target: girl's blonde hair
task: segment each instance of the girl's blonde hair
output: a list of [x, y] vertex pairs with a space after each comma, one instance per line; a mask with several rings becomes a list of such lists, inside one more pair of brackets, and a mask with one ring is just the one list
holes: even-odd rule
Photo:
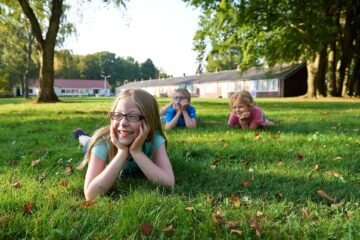
[[230, 109], [232, 109], [233, 105], [236, 103], [242, 103], [250, 107], [256, 104], [255, 103], [253, 99], [253, 98], [249, 92], [245, 90], [243, 90], [241, 91], [236, 93], [231, 96], [230, 105]]
[[[120, 100], [125, 98], [130, 97], [144, 117], [144, 121], [150, 130], [148, 137], [146, 141], [152, 141], [154, 148], [155, 136], [155, 132], [158, 132], [165, 140], [165, 147], [167, 144], [167, 140], [162, 128], [160, 120], [159, 111], [158, 105], [156, 99], [152, 95], [145, 91], [141, 89], [126, 89], [118, 95], [114, 101], [111, 112], [115, 111], [117, 105]], [[110, 162], [117, 153], [117, 147], [111, 142], [110, 137], [110, 125], [105, 127], [104, 127], [97, 130], [92, 137], [88, 145], [87, 151], [84, 159], [78, 168], [81, 169], [89, 162], [92, 148], [97, 144], [101, 144], [107, 142], [109, 143], [109, 156]]]
[[185, 96], [189, 101], [190, 103], [191, 99], [191, 95], [187, 89], [185, 88], [178, 88], [177, 90], [176, 88], [174, 92], [177, 93], [179, 93]]

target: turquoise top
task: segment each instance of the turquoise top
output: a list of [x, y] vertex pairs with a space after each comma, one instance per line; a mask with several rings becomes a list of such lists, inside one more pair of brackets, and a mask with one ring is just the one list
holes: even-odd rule
[[[105, 161], [107, 165], [110, 162], [109, 157], [109, 144], [107, 140], [106, 142], [104, 137], [101, 137], [101, 140], [97, 140], [101, 143], [94, 145], [94, 146], [91, 151], [91, 153], [95, 154], [99, 159]], [[150, 159], [153, 151], [153, 145], [151, 141], [146, 141], [143, 146], [142, 150], [146, 156], [148, 156]], [[132, 169], [138, 166], [137, 165], [135, 161], [133, 160], [131, 156], [130, 155], [122, 169], [122, 170], [131, 169]], [[155, 134], [155, 145], [156, 149], [159, 149], [160, 147], [165, 141], [164, 137], [162, 137], [157, 131]]]

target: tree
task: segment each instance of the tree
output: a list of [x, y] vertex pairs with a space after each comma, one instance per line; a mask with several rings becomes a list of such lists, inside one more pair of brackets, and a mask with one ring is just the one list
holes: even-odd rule
[[[55, 102], [59, 101], [54, 91], [54, 58], [55, 48], [62, 18], [62, 16], [64, 20], [66, 7], [63, 0], [53, 0], [49, 1], [43, 0], [34, 1], [24, 0], [18, 0], [22, 10], [28, 19], [31, 25], [33, 34], [36, 40], [37, 45], [37, 49], [39, 53], [40, 64], [39, 85], [39, 95], [35, 102], [39, 103], [44, 102]], [[45, 19], [45, 15], [41, 15], [48, 12], [47, 19], [47, 25], [42, 29], [41, 24]], [[124, 0], [114, 0], [115, 5], [124, 5]], [[5, 3], [9, 8], [14, 7], [13, 1], [5, 1]], [[42, 8], [41, 14], [36, 14], [35, 8]]]
[[140, 65], [141, 77], [144, 80], [157, 78], [159, 76], [159, 72], [156, 68], [151, 59], [147, 59], [145, 62]]
[[[318, 94], [326, 95], [325, 75], [327, 67], [332, 69], [340, 63], [339, 75], [336, 79], [336, 87], [332, 81], [332, 92], [341, 92], [341, 88], [349, 85], [343, 76], [350, 76], [348, 68], [352, 58], [350, 49], [354, 48], [353, 43], [358, 31], [359, 13], [359, 1], [353, 0], [286, 1], [282, 0], [277, 1], [257, 0], [248, 1], [222, 0], [183, 0], [203, 9], [199, 28], [194, 39], [194, 48], [199, 51], [199, 55], [206, 58], [209, 69], [233, 67], [233, 62], [240, 65], [242, 70], [264, 63], [271, 65], [303, 61], [307, 62], [308, 72], [308, 96], [313, 97]], [[329, 45], [334, 50], [331, 64], [327, 64]], [[210, 51], [205, 57], [204, 50], [210, 45]], [[342, 90], [343, 95], [348, 90]], [[331, 74], [332, 80], [335, 74]]]

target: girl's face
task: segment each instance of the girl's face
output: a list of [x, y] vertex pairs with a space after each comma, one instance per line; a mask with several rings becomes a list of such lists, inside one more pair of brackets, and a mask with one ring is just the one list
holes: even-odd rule
[[250, 111], [250, 107], [243, 103], [238, 101], [239, 102], [234, 102], [233, 107], [233, 112], [237, 115], [241, 114], [245, 112], [249, 112]]
[[116, 120], [111, 119], [111, 125], [117, 134], [118, 139], [120, 144], [125, 146], [129, 146], [135, 139], [139, 135], [140, 127], [142, 123], [143, 116], [133, 100], [129, 97], [119, 100], [116, 106], [114, 111], [117, 115]]

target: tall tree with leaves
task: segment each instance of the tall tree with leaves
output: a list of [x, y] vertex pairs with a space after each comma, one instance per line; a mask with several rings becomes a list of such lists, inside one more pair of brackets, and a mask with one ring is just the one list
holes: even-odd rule
[[[64, 0], [18, 0], [22, 10], [28, 19], [31, 25], [33, 34], [36, 40], [37, 45], [37, 49], [39, 53], [40, 64], [39, 85], [39, 95], [35, 102], [55, 102], [59, 101], [54, 91], [54, 53], [61, 22], [65, 17], [66, 4], [64, 4]], [[8, 8], [14, 7], [14, 1], [6, 0], [4, 2]], [[125, 0], [114, 0], [113, 3], [118, 6], [123, 5]], [[47, 23], [42, 27], [43, 22]], [[37, 11], [37, 9], [41, 9], [43, 11]], [[108, 3], [110, 1], [103, 1]]]

